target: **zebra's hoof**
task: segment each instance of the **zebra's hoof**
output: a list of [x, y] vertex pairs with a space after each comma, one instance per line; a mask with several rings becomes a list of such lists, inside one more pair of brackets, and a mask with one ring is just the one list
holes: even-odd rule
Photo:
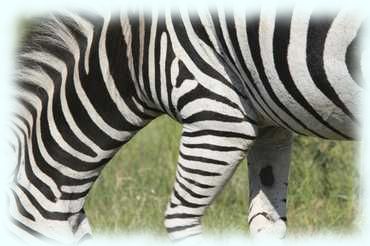
[[250, 225], [250, 232], [253, 237], [260, 238], [266, 238], [266, 237], [282, 239], [286, 236], [286, 222], [280, 219], [274, 222], [270, 220], [269, 220], [263, 216], [257, 216], [260, 218], [255, 218], [255, 219]]

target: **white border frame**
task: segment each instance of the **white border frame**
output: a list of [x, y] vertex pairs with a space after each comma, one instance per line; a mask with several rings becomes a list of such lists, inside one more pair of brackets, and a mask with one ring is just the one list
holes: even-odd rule
[[[9, 99], [11, 77], [13, 71], [17, 21], [22, 14], [28, 13], [35, 14], [63, 7], [102, 10], [109, 10], [132, 4], [144, 6], [163, 6], [167, 4], [174, 4], [174, 0], [163, 0], [154, 2], [149, 0], [121, 1], [116, 0], [112, 1], [84, 0], [73, 1], [69, 0], [60, 1], [34, 0], [26, 2], [19, 0], [11, 0], [2, 2], [2, 12], [0, 16], [0, 91], [0, 129], [5, 129], [9, 112], [12, 107]], [[370, 242], [370, 163], [367, 163], [370, 159], [370, 143], [370, 130], [366, 124], [362, 133], [364, 137], [361, 148], [361, 155], [359, 159], [360, 187], [360, 211], [357, 218], [360, 231], [348, 236], [340, 236], [336, 234], [317, 234], [313, 237], [303, 236], [296, 238], [290, 237], [286, 239], [277, 241], [272, 239], [256, 240], [239, 235], [231, 235], [223, 238], [205, 236], [208, 242], [202, 242], [202, 245], [223, 245], [227, 244], [238, 245], [246, 245], [252, 243], [256, 245], [301, 245], [324, 245], [336, 244], [336, 246], [349, 244], [362, 245]], [[85, 244], [92, 245], [101, 245], [106, 242], [112, 245], [171, 245], [169, 241], [162, 242], [160, 237], [138, 234], [136, 235], [108, 236], [99, 236], [94, 240]], [[0, 167], [0, 222], [6, 221], [6, 206], [5, 191], [8, 186], [9, 163], [13, 163], [9, 158], [5, 136], [7, 132], [3, 130], [0, 139], [0, 156], [1, 160]], [[367, 86], [366, 95], [363, 102], [364, 122], [370, 123], [370, 24], [369, 25], [365, 42], [369, 44], [363, 56], [362, 65]], [[326, 1], [324, 6], [333, 6], [343, 5], [351, 7], [358, 6], [365, 10], [370, 17], [370, 1], [340, 1]], [[198, 7], [221, 2], [232, 4], [244, 4], [248, 1], [255, 2], [255, 0], [233, 1], [214, 1], [187, 0], [186, 4], [191, 4]], [[8, 245], [17, 245], [20, 243], [6, 232], [4, 223], [0, 223], [1, 244]], [[293, 1], [280, 1], [279, 4], [288, 3]], [[325, 1], [311, 1], [315, 3], [321, 4]], [[262, 1], [268, 3], [273, 1]]]

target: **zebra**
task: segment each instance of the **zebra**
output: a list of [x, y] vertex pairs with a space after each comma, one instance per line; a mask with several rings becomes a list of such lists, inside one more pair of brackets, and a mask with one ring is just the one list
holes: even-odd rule
[[86, 196], [105, 165], [124, 144], [156, 117], [166, 114], [183, 125], [174, 186], [164, 217], [164, 224], [171, 239], [178, 240], [202, 234], [201, 219], [206, 210], [231, 177], [241, 160], [247, 158], [249, 171], [250, 199], [248, 221], [251, 235], [272, 234], [282, 237], [286, 234], [286, 205], [290, 156], [293, 134], [303, 134], [328, 139], [348, 140], [357, 139], [360, 124], [359, 99], [364, 92], [360, 65], [361, 39], [365, 18], [345, 9], [324, 14], [316, 8], [302, 10], [298, 7], [284, 10], [263, 7], [257, 11], [234, 11], [217, 8], [192, 11], [180, 9], [126, 10], [118, 13], [98, 14], [68, 12], [54, 13], [35, 20], [35, 27], [26, 36], [17, 55], [15, 102], [16, 106], [12, 119], [12, 128], [15, 138], [13, 145], [17, 161], [9, 191], [9, 228], [18, 237], [28, 240], [79, 242], [91, 236], [91, 229], [84, 210]]

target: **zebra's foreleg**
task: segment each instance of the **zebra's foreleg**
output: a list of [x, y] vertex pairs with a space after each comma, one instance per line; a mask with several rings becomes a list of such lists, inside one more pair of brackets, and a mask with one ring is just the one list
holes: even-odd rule
[[[175, 182], [171, 198], [165, 214], [165, 225], [171, 239], [177, 240], [196, 235], [201, 233], [201, 219], [206, 209], [212, 202], [234, 172], [239, 163], [245, 156], [246, 151], [253, 142], [255, 137], [255, 133], [253, 127], [243, 122], [251, 130], [249, 134], [244, 131], [239, 133], [238, 132], [225, 129], [224, 130], [184, 128], [181, 140], [179, 157]], [[231, 125], [230, 129], [234, 129]]]
[[259, 129], [259, 133], [255, 142], [248, 154], [249, 180], [250, 182], [250, 206], [248, 219], [251, 235], [259, 235], [263, 234], [276, 236], [281, 238], [285, 236], [286, 230], [286, 202], [288, 181], [290, 157], [291, 150], [292, 136], [291, 132], [281, 128], [270, 127]]

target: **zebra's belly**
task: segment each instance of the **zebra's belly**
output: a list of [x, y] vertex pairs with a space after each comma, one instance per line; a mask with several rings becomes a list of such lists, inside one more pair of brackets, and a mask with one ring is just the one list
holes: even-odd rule
[[[289, 87], [281, 81], [275, 78], [270, 80], [270, 91], [264, 93], [264, 100], [267, 104], [261, 114], [265, 124], [269, 124], [278, 125], [292, 130], [298, 133], [330, 139], [357, 139], [358, 135], [360, 116], [361, 111], [360, 104], [363, 91], [352, 79], [344, 80], [339, 79], [342, 75], [338, 73], [335, 77], [338, 77], [334, 83], [330, 83], [326, 89], [319, 86], [311, 80], [301, 80], [293, 86]], [[320, 81], [321, 85], [325, 84], [328, 81]], [[259, 86], [265, 88], [262, 81]]]

